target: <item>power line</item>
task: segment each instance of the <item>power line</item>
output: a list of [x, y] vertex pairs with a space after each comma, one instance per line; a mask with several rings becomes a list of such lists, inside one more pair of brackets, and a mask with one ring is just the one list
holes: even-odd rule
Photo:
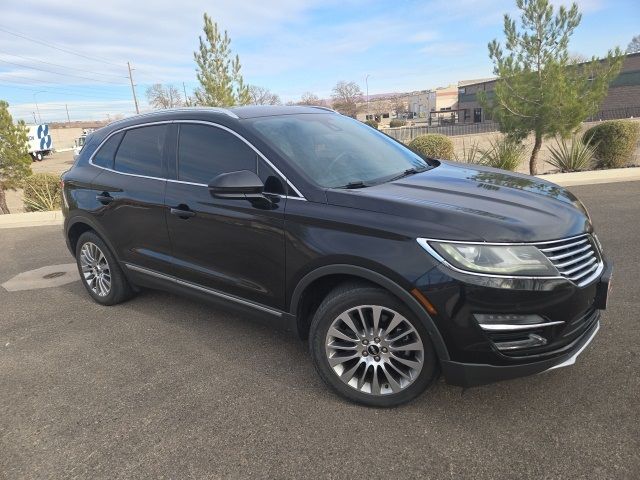
[[[5, 88], [10, 88], [24, 90], [33, 92], [37, 89], [41, 89], [39, 91], [55, 94], [64, 95], [70, 95], [83, 97], [88, 98], [95, 98], [101, 96], [110, 96], [116, 92], [105, 92], [95, 95], [91, 95], [64, 90], [54, 86], [52, 87], [45, 87], [50, 89], [48, 90], [44, 90], [38, 85], [34, 85], [35, 89], [4, 83], [0, 78], [0, 84]], [[51, 89], [57, 89], [52, 91]]]
[[103, 83], [107, 83], [119, 85], [124, 85], [121, 83], [115, 82], [107, 80], [103, 80], [89, 77], [81, 76], [72, 74], [56, 72], [51, 70], [44, 69], [32, 66], [24, 65], [0, 59], [0, 62], [24, 68], [27, 68], [53, 74], [70, 77], [82, 79], [86, 80], [90, 80]]
[[97, 57], [93, 57], [64, 48], [56, 46], [50, 43], [41, 40], [35, 39], [24, 34], [20, 33], [16, 31], [12, 31], [0, 26], [0, 30], [11, 35], [25, 39], [57, 50], [91, 60], [97, 62], [110, 64], [115, 66], [122, 67], [122, 65]]
[[[96, 86], [94, 85], [74, 85], [67, 82], [63, 82], [52, 80], [42, 80], [35, 78], [27, 77], [10, 72], [0, 72], [0, 81], [4, 81], [11, 84], [14, 79], [19, 79], [25, 80], [29, 82], [35, 82], [41, 84], [52, 85], [61, 85], [68, 86], [73, 85], [74, 88], [87, 88], [95, 90]], [[119, 84], [115, 86], [126, 87], [127, 85], [125, 84]], [[22, 84], [24, 82], [18, 82]]]
[[116, 75], [117, 74], [99, 72], [92, 70], [88, 70], [84, 68], [80, 68], [63, 65], [45, 61], [32, 57], [21, 55], [16, 54], [3, 51], [0, 51], [0, 53], [5, 55], [9, 55], [13, 57], [17, 57], [28, 61], [32, 61], [58, 67], [82, 72], [95, 74], [103, 76], [108, 76], [116, 78], [127, 78], [126, 76]]

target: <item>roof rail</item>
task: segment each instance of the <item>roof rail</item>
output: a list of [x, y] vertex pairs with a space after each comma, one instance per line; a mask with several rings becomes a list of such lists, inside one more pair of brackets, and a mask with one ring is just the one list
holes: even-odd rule
[[231, 118], [238, 119], [239, 117], [234, 113], [230, 110], [225, 108], [219, 107], [176, 107], [178, 108], [163, 109], [145, 113], [139, 114], [112, 122], [108, 125], [116, 125], [130, 120], [136, 118], [140, 118], [151, 117], [165, 113], [172, 112], [205, 111], [209, 111], [224, 114], [230, 116]]
[[309, 106], [306, 107], [313, 108], [329, 111], [334, 113], [338, 113], [338, 112], [331, 108], [322, 106], [313, 105]]

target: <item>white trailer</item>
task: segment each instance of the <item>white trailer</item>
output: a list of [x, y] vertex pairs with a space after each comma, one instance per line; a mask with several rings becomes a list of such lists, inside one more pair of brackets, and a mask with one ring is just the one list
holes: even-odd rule
[[53, 150], [53, 141], [49, 131], [49, 126], [46, 124], [41, 124], [39, 125], [32, 125], [28, 126], [28, 151], [34, 161], [41, 161], [45, 156], [50, 154]]

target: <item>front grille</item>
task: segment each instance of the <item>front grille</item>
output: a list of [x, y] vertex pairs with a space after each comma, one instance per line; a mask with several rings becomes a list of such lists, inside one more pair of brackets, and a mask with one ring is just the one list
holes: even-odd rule
[[562, 240], [540, 243], [536, 245], [553, 264], [562, 276], [575, 283], [579, 286], [583, 286], [592, 281], [595, 274], [602, 265], [602, 261], [591, 235], [587, 234]]

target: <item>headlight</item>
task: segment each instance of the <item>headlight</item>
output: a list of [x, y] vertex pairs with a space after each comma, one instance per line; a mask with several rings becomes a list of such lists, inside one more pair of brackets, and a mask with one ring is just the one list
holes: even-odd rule
[[558, 276], [558, 272], [545, 255], [534, 246], [528, 245], [506, 245], [451, 243], [434, 241], [423, 239], [418, 239], [418, 243], [426, 250], [453, 266], [461, 270], [475, 273], [495, 275], [518, 276]]

